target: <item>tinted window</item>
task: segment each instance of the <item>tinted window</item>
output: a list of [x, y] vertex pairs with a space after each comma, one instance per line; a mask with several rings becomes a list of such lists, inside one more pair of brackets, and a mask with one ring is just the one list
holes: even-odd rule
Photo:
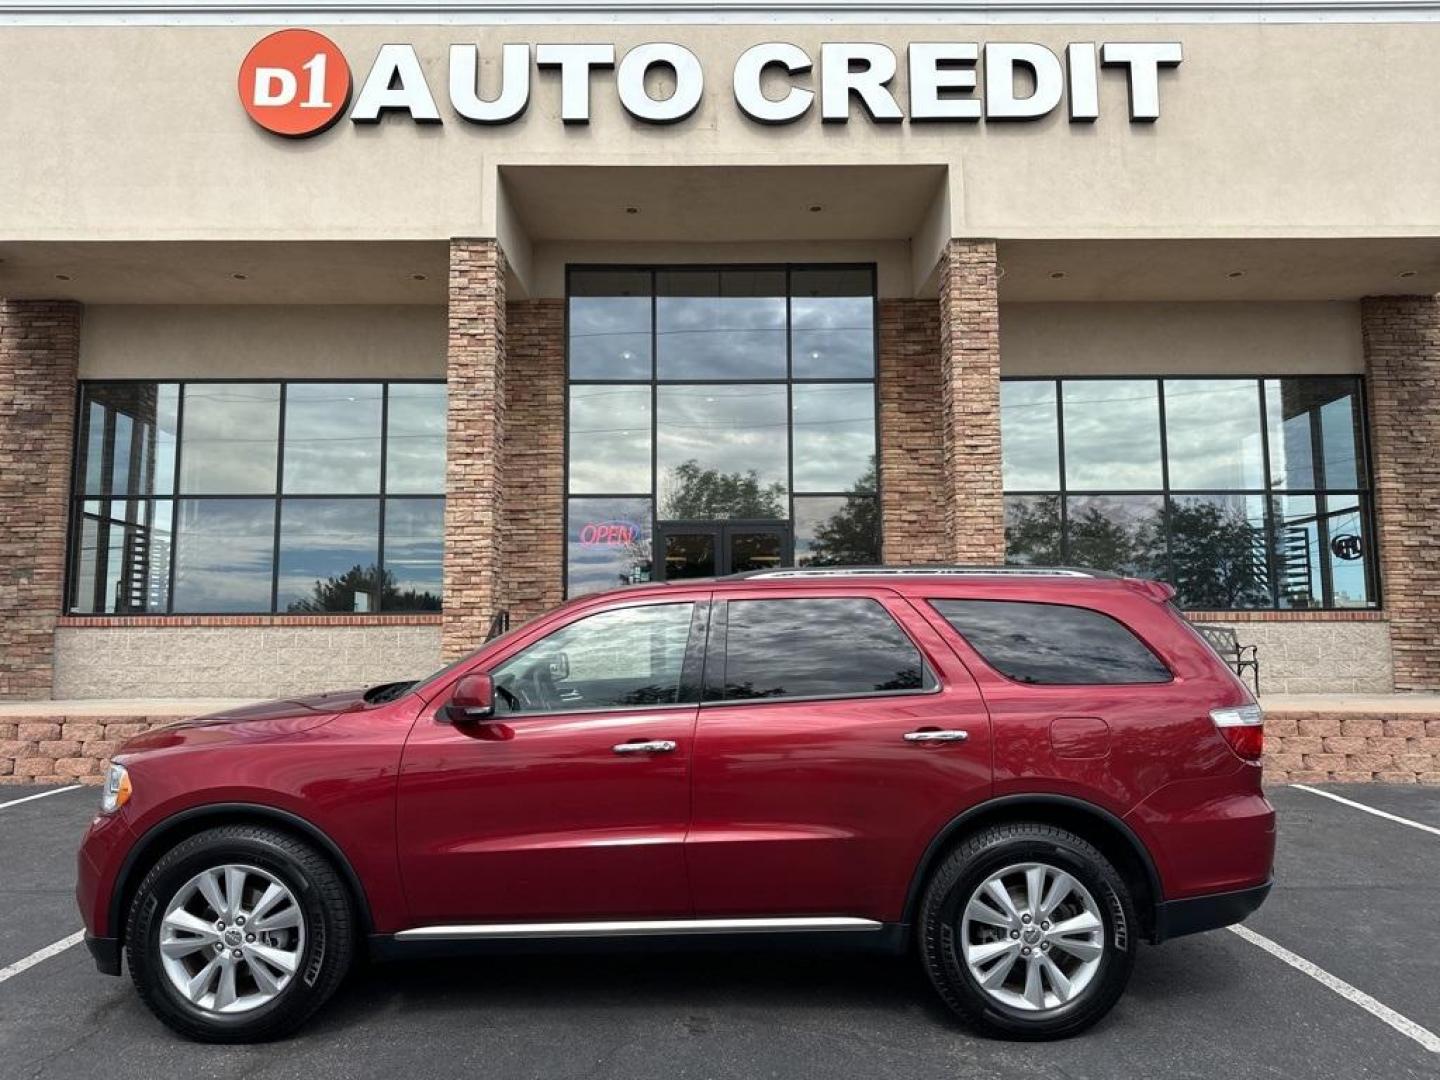
[[576, 379], [610, 380], [649, 379], [652, 374], [651, 351], [652, 322], [651, 275], [648, 271], [627, 271], [585, 270], [573, 272], [570, 277], [568, 314], [569, 338], [568, 348], [570, 377]]
[[507, 660], [492, 672], [499, 712], [568, 712], [599, 708], [675, 704], [681, 700], [681, 680], [684, 657], [694, 604], [677, 603], [606, 610], [571, 623]]
[[786, 371], [786, 317], [785, 274], [783, 270], [670, 270], [657, 273], [656, 328], [659, 379], [785, 378]]
[[383, 389], [382, 384], [295, 383], [288, 386], [285, 394], [283, 490], [295, 494], [367, 494], [380, 492], [382, 407]]
[[1014, 680], [1036, 684], [1111, 684], [1167, 682], [1172, 675], [1151, 651], [1117, 620], [1098, 612], [1071, 606], [1025, 602], [934, 600], [932, 605], [992, 667]]
[[919, 652], [878, 602], [864, 598], [729, 601], [723, 679], [724, 700], [827, 696], [921, 689], [930, 682]]

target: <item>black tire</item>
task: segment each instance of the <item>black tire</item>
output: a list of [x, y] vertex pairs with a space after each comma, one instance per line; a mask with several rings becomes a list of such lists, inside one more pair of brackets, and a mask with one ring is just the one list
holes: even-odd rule
[[[355, 950], [355, 919], [346, 886], [332, 864], [306, 843], [286, 833], [254, 824], [216, 827], [185, 839], [163, 855], [144, 877], [132, 900], [126, 925], [125, 948], [132, 979], [142, 999], [162, 1022], [189, 1039], [214, 1043], [256, 1042], [279, 1038], [299, 1028], [332, 996], [350, 967]], [[243, 864], [270, 873], [292, 892], [304, 921], [305, 940], [297, 972], [272, 1000], [251, 1010], [231, 1015], [205, 1010], [190, 1002], [170, 981], [160, 957], [160, 930], [167, 904], [188, 881], [205, 870], [227, 864]]]
[[[1138, 940], [1138, 925], [1129, 887], [1103, 855], [1085, 840], [1057, 827], [1030, 821], [991, 826], [963, 840], [935, 869], [922, 897], [917, 929], [921, 957], [933, 986], [952, 1011], [984, 1034], [1019, 1040], [1053, 1040], [1075, 1035], [1096, 1023], [1113, 1007], [1129, 981]], [[1031, 862], [1049, 865], [1068, 873], [1087, 889], [1098, 906], [1104, 928], [1104, 951], [1091, 982], [1070, 1002], [1035, 1013], [1001, 1003], [983, 989], [957, 950], [960, 945], [960, 915], [974, 893], [993, 875], [1014, 864]]]

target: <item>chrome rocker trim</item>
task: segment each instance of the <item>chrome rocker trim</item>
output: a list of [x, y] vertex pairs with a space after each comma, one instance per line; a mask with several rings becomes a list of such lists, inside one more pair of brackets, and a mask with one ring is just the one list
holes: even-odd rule
[[786, 932], [874, 932], [884, 929], [884, 923], [868, 919], [848, 917], [780, 917], [776, 918], [686, 919], [447, 925], [419, 927], [398, 932], [393, 936], [397, 942], [416, 941], [512, 940], [575, 938], [592, 938]]

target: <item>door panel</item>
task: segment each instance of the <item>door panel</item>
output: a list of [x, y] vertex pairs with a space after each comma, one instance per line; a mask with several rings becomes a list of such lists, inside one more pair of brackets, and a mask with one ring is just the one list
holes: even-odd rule
[[[687, 917], [692, 909], [684, 871], [683, 844], [689, 816], [689, 778], [707, 608], [705, 597], [676, 591], [660, 603], [632, 603], [589, 611], [487, 663], [496, 687], [496, 715], [483, 722], [451, 724], [442, 712], [448, 693], [441, 693], [419, 717], [405, 746], [398, 786], [397, 826], [401, 872], [415, 925], [472, 922]], [[662, 744], [642, 751], [618, 749], [638, 742]]]
[[[688, 806], [688, 769], [697, 709], [689, 707], [625, 712], [552, 714], [461, 727], [422, 716], [406, 746], [399, 786], [398, 833], [402, 875], [415, 924], [625, 917], [686, 917], [690, 910], [682, 853]], [[674, 740], [677, 749], [669, 753], [616, 753], [615, 745], [642, 739]]]
[[[890, 921], [900, 918], [911, 876], [929, 842], [957, 813], [989, 797], [992, 778], [990, 724], [976, 684], [939, 635], [902, 600], [880, 589], [847, 594], [879, 599], [919, 647], [940, 687], [935, 691], [812, 701], [773, 699], [704, 703], [699, 712], [693, 769], [692, 818], [685, 854], [698, 917], [761, 915], [851, 915]], [[963, 742], [912, 742], [905, 735], [925, 729], [965, 730]], [[815, 592], [766, 590], [752, 598], [815, 597]], [[717, 618], [707, 665], [712, 664], [721, 627]]]
[[663, 580], [676, 580], [713, 577], [721, 572], [721, 532], [719, 527], [661, 527], [658, 539]]
[[785, 526], [727, 526], [725, 531], [726, 549], [726, 573], [738, 573], [774, 569], [788, 563], [786, 552], [786, 538], [788, 530]]
[[792, 560], [790, 526], [780, 522], [697, 521], [693, 522], [664, 522], [658, 526], [656, 535], [658, 580], [674, 581], [690, 578], [705, 578], [758, 570], [766, 570], [789, 565]]

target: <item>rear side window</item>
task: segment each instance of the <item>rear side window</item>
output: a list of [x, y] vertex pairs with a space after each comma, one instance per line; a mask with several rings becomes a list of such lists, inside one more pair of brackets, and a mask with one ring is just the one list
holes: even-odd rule
[[933, 684], [918, 650], [879, 602], [862, 598], [734, 600], [728, 604], [723, 678], [709, 696], [732, 700], [796, 697], [824, 697], [927, 689]]
[[1047, 603], [968, 600], [931, 600], [932, 607], [994, 668], [1015, 681], [1033, 684], [1125, 684], [1169, 682], [1172, 673], [1130, 630], [1112, 617], [1089, 609]]

